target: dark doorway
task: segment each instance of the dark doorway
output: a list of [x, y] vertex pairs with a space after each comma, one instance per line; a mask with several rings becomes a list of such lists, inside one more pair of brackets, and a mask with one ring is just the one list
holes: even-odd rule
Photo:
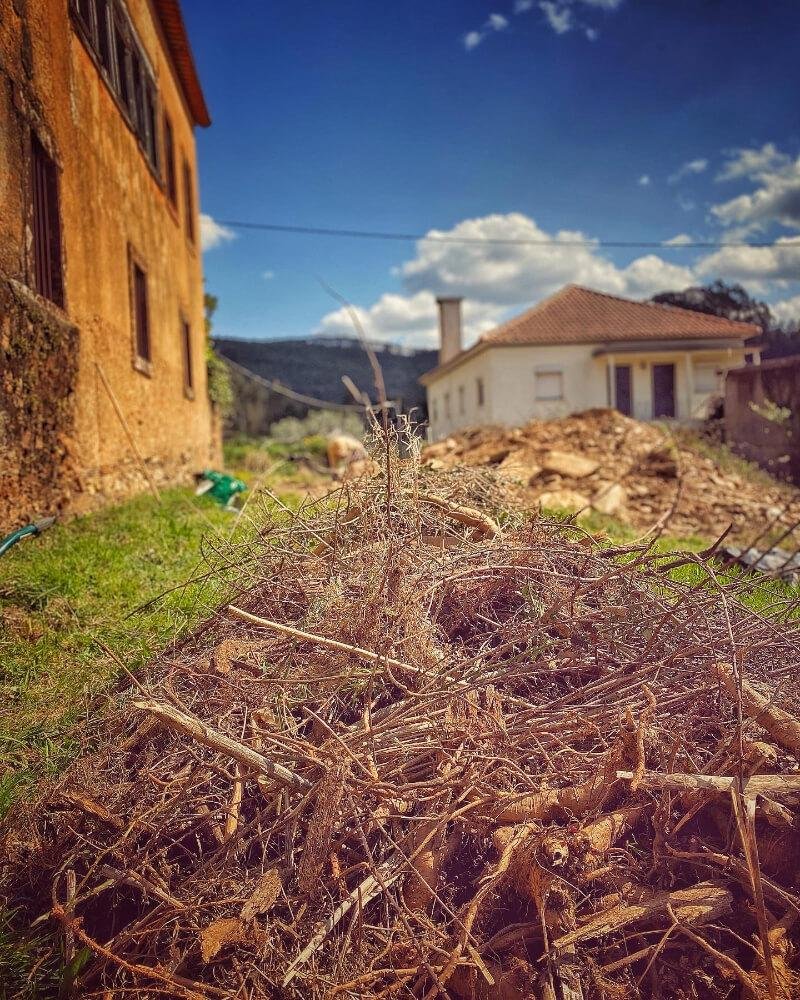
[[670, 418], [675, 417], [675, 364], [654, 364], [653, 369], [653, 414], [654, 418], [666, 417]]
[[615, 402], [616, 408], [621, 414], [632, 416], [632, 374], [630, 365], [619, 365], [615, 367]]

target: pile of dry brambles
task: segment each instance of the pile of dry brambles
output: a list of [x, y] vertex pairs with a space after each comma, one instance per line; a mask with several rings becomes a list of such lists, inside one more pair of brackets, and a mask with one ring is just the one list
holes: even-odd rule
[[721, 576], [708, 557], [697, 557], [699, 586], [680, 585], [647, 546], [605, 549], [578, 527], [495, 513], [502, 505], [501, 487], [483, 472], [433, 472], [391, 457], [390, 474], [344, 487], [290, 515], [274, 505], [256, 540], [227, 554], [239, 593], [201, 631], [168, 652], [121, 699], [96, 745], [37, 805], [18, 812], [5, 830], [7, 900], [28, 921], [59, 926], [67, 957], [86, 948], [74, 994], [81, 997], [278, 998], [388, 997], [451, 998], [797, 997], [800, 707], [798, 629], [774, 607], [766, 620], [739, 603], [745, 580]]

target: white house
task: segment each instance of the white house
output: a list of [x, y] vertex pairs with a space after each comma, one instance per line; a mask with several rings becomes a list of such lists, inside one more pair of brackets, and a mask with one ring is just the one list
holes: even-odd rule
[[440, 358], [438, 366], [420, 378], [427, 392], [431, 438], [438, 439], [460, 429], [481, 424], [519, 425], [533, 418], [553, 418], [593, 407], [613, 407], [638, 419], [671, 418], [682, 420], [705, 417], [711, 400], [721, 394], [725, 370], [760, 361], [759, 351], [746, 345], [761, 333], [757, 326], [670, 306], [629, 300], [570, 284], [529, 310], [482, 336], [470, 349], [461, 350], [461, 299], [440, 298]]

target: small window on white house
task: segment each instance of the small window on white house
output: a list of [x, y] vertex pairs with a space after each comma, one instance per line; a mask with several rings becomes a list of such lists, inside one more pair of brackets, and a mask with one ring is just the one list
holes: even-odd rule
[[445, 418], [450, 420], [451, 414], [450, 393], [446, 392], [444, 395], [444, 404]]
[[482, 378], [476, 378], [476, 387], [477, 403], [478, 407], [483, 407], [485, 399], [484, 388], [484, 383]]
[[697, 393], [713, 393], [718, 391], [721, 387], [721, 379], [719, 370], [717, 364], [702, 363], [695, 366], [693, 376], [694, 391]]
[[465, 390], [463, 385], [458, 386], [458, 396], [459, 414], [463, 415], [465, 411]]
[[563, 372], [559, 371], [542, 371], [535, 373], [535, 399], [542, 401], [550, 401], [563, 399]]
[[432, 400], [432, 418], [434, 422], [438, 422], [438, 408], [436, 400]]

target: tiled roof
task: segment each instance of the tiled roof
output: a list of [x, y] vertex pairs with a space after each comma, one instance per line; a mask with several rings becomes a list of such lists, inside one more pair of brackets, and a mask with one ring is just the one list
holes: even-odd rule
[[181, 10], [179, 0], [155, 0], [155, 8], [158, 15], [184, 96], [195, 124], [204, 127], [210, 126], [211, 121], [196, 69]]
[[606, 343], [668, 339], [748, 339], [761, 334], [756, 325], [726, 319], [672, 306], [625, 299], [570, 284], [531, 309], [483, 335], [480, 341], [488, 346], [496, 344], [567, 344]]

